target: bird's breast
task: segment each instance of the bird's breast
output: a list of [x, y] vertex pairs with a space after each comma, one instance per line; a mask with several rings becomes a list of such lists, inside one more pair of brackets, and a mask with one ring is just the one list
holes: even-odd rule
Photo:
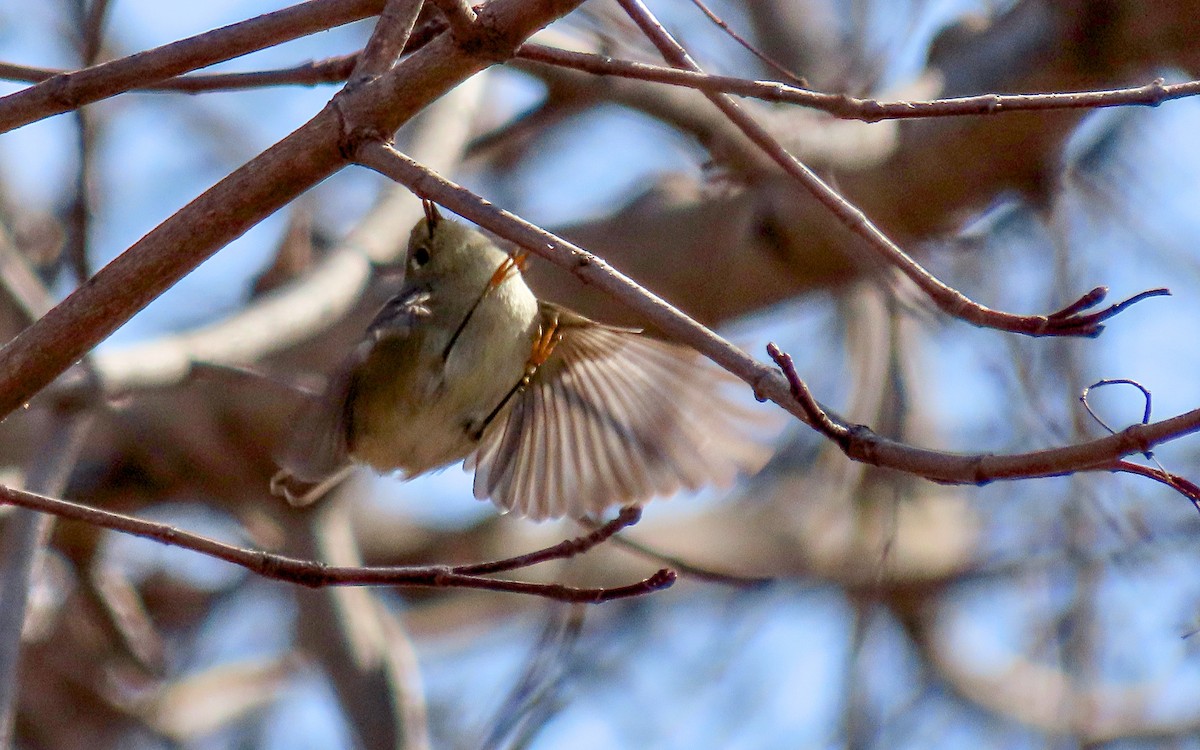
[[[483, 297], [447, 352], [446, 347], [465, 312], [452, 325], [426, 329], [401, 344], [404, 352], [372, 353], [384, 357], [400, 355], [418, 360], [413, 368], [391, 368], [393, 376], [363, 378], [355, 387], [351, 449], [355, 458], [383, 472], [398, 470], [411, 477], [465, 459], [478, 445], [478, 431], [523, 377], [537, 329], [538, 302], [520, 277], [506, 281]], [[369, 360], [364, 372], [385, 373], [389, 368], [372, 366]], [[407, 378], [395, 375], [403, 369], [408, 372]]]

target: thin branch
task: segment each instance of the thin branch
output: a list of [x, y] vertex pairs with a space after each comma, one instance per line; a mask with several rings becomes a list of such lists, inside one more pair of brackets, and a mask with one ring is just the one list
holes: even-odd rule
[[358, 81], [376, 77], [391, 69], [406, 46], [422, 6], [423, 0], [388, 0], [378, 19], [368, 43], [360, 55], [351, 75], [351, 80]]
[[53, 307], [55, 300], [32, 267], [26, 257], [16, 245], [5, 227], [0, 226], [0, 287], [28, 322], [36, 320]]
[[579, 641], [587, 609], [579, 606], [571, 607], [555, 607], [549, 612], [541, 634], [528, 657], [521, 674], [485, 725], [488, 731], [478, 746], [485, 748], [523, 748], [532, 744], [530, 740], [547, 721], [568, 702], [562, 693], [571, 671], [572, 653]]
[[1120, 106], [1156, 106], [1167, 101], [1200, 95], [1200, 80], [1168, 84], [1160, 77], [1142, 86], [1073, 92], [1014, 94], [988, 94], [921, 101], [882, 101], [816, 91], [774, 81], [752, 80], [624, 60], [591, 53], [573, 51], [527, 42], [517, 52], [517, 57], [533, 62], [578, 70], [601, 76], [614, 76], [690, 88], [709, 93], [724, 93], [772, 102], [789, 103], [820, 110], [840, 119], [859, 120], [867, 122], [948, 117], [999, 115], [1005, 113], [1105, 108]]
[[[587, 284], [613, 296], [666, 335], [691, 346], [751, 386], [757, 398], [776, 403], [808, 425], [814, 416], [792, 396], [791, 385], [781, 372], [759, 362], [607, 264], [603, 259], [492, 204], [415, 162], [386, 144], [367, 141], [356, 151], [355, 160], [409, 187], [418, 196], [435, 202], [568, 271]], [[834, 431], [845, 435], [843, 450], [852, 460], [909, 473], [940, 483], [982, 485], [993, 481], [1055, 476], [1081, 471], [1108, 470], [1114, 460], [1132, 453], [1144, 453], [1156, 445], [1200, 430], [1200, 409], [1147, 425], [1135, 425], [1103, 439], [1061, 447], [1009, 455], [951, 453], [918, 447], [885, 438], [860, 425], [849, 425], [831, 410], [818, 404]]]
[[640, 507], [630, 506], [622, 509], [614, 519], [596, 527], [587, 535], [564, 541], [539, 551], [492, 562], [455, 567], [456, 572], [473, 575], [482, 575], [529, 567], [549, 560], [570, 558], [584, 553], [607, 540], [621, 530], [635, 524], [640, 520], [642, 513]]
[[1084, 388], [1079, 398], [1088, 413], [1094, 421], [1111, 434], [1116, 433], [1093, 409], [1089, 401], [1090, 392], [1094, 389], [1110, 385], [1123, 384], [1135, 387], [1142, 393], [1144, 400], [1144, 408], [1141, 423], [1145, 424], [1150, 421], [1152, 412], [1152, 394], [1147, 388], [1136, 381], [1129, 379], [1121, 378], [1119, 379], [1103, 379]]
[[55, 76], [33, 86], [0, 98], [0, 133], [127, 91], [293, 39], [362, 19], [378, 13], [383, 5], [383, 0], [308, 0], [297, 5], [85, 69]]
[[825, 437], [846, 450], [851, 440], [851, 429], [833, 419], [817, 401], [796, 371], [791, 356], [780, 349], [774, 342], [766, 344], [767, 353], [779, 367], [787, 381], [790, 394], [804, 413], [804, 421]]
[[524, 594], [565, 602], [597, 603], [647, 594], [671, 586], [677, 577], [674, 571], [663, 569], [637, 583], [617, 587], [583, 588], [489, 578], [462, 572], [477, 566], [401, 566], [379, 567], [331, 566], [316, 561], [296, 559], [259, 550], [238, 547], [170, 526], [38, 494], [0, 485], [0, 504], [9, 504], [79, 521], [192, 551], [239, 566], [264, 577], [314, 588], [333, 586], [395, 586], [441, 588], [465, 588]]
[[786, 79], [799, 86], [803, 87], [807, 85], [805, 81], [786, 67], [746, 40], [735, 31], [719, 16], [713, 11], [701, 0], [691, 0], [692, 4], [698, 8], [709, 20], [742, 47], [767, 66], [777, 72]]
[[741, 575], [715, 570], [691, 563], [680, 557], [662, 552], [622, 534], [617, 534], [612, 537], [613, 544], [620, 546], [637, 555], [663, 563], [683, 576], [701, 581], [740, 588], [753, 588], [773, 584], [776, 579], [769, 577]]
[[[1102, 322], [1140, 299], [1169, 293], [1164, 289], [1151, 290], [1129, 300], [1092, 314], [1080, 314], [1083, 309], [1089, 309], [1104, 299], [1108, 289], [1099, 286], [1062, 310], [1048, 315], [1019, 315], [993, 310], [971, 300], [932, 275], [873, 224], [867, 216], [797, 159], [735, 102], [727, 95], [705, 92], [706, 96], [752, 141], [851, 230], [867, 242], [867, 246], [886, 264], [897, 269], [915, 283], [943, 312], [978, 326], [1035, 336], [1077, 336], [1094, 337], [1103, 330]], [[666, 31], [641, 0], [616, 0], [669, 63], [699, 73], [703, 72], [686, 51]]]
[[[604, 55], [567, 50], [528, 41], [517, 50], [515, 57], [535, 63], [581, 71], [600, 76], [610, 76], [808, 107], [841, 119], [869, 122], [973, 116], [1130, 106], [1154, 106], [1169, 101], [1200, 95], [1200, 80], [1166, 84], [1161, 77], [1141, 86], [1073, 92], [1015, 94], [988, 94], [932, 100], [883, 101], [815, 91], [779, 82], [718, 75], [619, 59]], [[288, 85], [313, 86], [347, 81], [360, 53], [351, 53], [283, 68], [258, 71], [182, 75], [127, 89], [131, 92], [173, 91], [195, 93]], [[0, 79], [36, 83], [73, 72], [63, 69], [0, 62]], [[414, 31], [404, 52], [419, 48], [442, 28], [437, 24], [423, 25]]]
[[[77, 143], [74, 193], [66, 211], [67, 236], [63, 253], [77, 284], [83, 284], [91, 274], [88, 254], [95, 199], [92, 187], [95, 156], [95, 144], [99, 137], [99, 124], [91, 110], [79, 108], [74, 111]], [[92, 66], [97, 60], [102, 46], [103, 28], [109, 6], [108, 0], [99, 0], [89, 3], [84, 0], [71, 0], [70, 5], [74, 12], [79, 34], [79, 58], [83, 67]]]
[[[332, 57], [317, 61], [311, 61], [292, 67], [271, 70], [223, 73], [182, 75], [128, 90], [131, 92], [158, 92], [167, 91], [189, 93], [237, 90], [285, 85], [297, 85], [310, 86], [322, 84], [342, 83], [348, 79], [357, 62], [359, 53]], [[20, 65], [0, 62], [0, 79], [37, 83], [59, 75], [68, 74], [69, 70]]]
[[1148, 478], [1163, 484], [1187, 498], [1198, 511], [1200, 511], [1200, 486], [1193, 482], [1183, 477], [1168, 471], [1160, 465], [1156, 468], [1144, 466], [1124, 460], [1114, 462], [1110, 469], [1115, 472], [1127, 473]]

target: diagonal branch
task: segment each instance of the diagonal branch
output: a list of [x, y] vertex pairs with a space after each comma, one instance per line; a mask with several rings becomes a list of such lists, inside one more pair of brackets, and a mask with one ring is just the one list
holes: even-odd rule
[[[1020, 315], [994, 310], [975, 302], [932, 275], [887, 236], [863, 213], [790, 153], [729, 96], [705, 91], [705, 96], [786, 173], [797, 181], [846, 226], [861, 238], [880, 260], [899, 271], [915, 283], [943, 312], [978, 326], [1035, 336], [1077, 336], [1094, 337], [1103, 330], [1103, 321], [1140, 299], [1170, 293], [1163, 289], [1152, 290], [1106, 309], [1086, 314], [1082, 312], [1100, 303], [1108, 293], [1106, 287], [1097, 287], [1061, 310], [1047, 315]], [[682, 46], [666, 31], [641, 0], [618, 0], [619, 4], [670, 63], [697, 73], [703, 72]]]
[[[793, 388], [807, 389], [782, 356], [776, 360], [783, 372], [765, 366], [584, 249], [496, 207], [462, 187], [426, 169], [388, 145], [367, 142], [357, 152], [355, 160], [409, 187], [422, 198], [432, 200], [494, 233], [533, 252], [614, 297], [670, 337], [689, 345], [753, 387], [756, 397], [776, 403], [807, 424], [817, 424], [855, 461], [909, 473], [940, 483], [982, 485], [993, 481], [1064, 475], [1077, 471], [1108, 470], [1115, 459], [1134, 453], [1144, 453], [1156, 445], [1200, 430], [1200, 408], [1159, 422], [1135, 425], [1103, 439], [1049, 449], [1008, 455], [951, 453], [914, 446], [885, 438], [860, 425], [851, 425], [809, 397], [804, 404], [793, 396]], [[771, 355], [783, 354], [774, 346]]]
[[359, 56], [351, 75], [351, 80], [368, 79], [382, 75], [392, 67], [406, 46], [422, 6], [422, 0], [388, 0], [377, 21], [376, 26], [365, 48]]

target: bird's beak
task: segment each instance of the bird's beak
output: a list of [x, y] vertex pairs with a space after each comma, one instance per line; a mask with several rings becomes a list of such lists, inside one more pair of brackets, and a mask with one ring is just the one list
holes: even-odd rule
[[429, 200], [422, 200], [422, 202], [427, 222], [427, 226], [430, 238], [433, 239], [433, 234], [436, 227], [440, 221], [441, 217], [436, 204]]

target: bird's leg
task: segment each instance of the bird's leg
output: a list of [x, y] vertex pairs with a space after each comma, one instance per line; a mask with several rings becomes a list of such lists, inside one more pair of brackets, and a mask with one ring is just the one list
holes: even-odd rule
[[557, 317], [553, 317], [541, 331], [533, 346], [531, 354], [526, 366], [523, 384], [527, 384], [540, 367], [548, 360], [561, 338]]
[[528, 253], [523, 250], [516, 250], [508, 255], [504, 261], [499, 265], [490, 280], [486, 288], [488, 290], [499, 287], [515, 270], [518, 274], [524, 271], [528, 260]]

